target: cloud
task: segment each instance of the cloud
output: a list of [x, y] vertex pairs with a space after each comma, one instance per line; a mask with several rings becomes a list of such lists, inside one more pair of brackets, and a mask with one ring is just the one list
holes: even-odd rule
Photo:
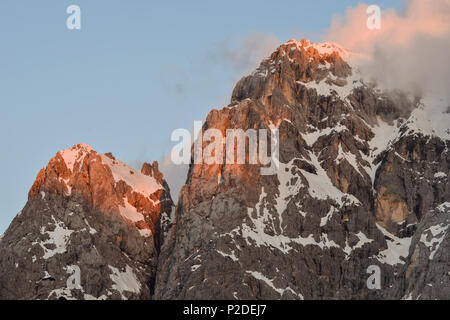
[[450, 0], [410, 0], [406, 2], [405, 12], [398, 13], [393, 9], [387, 9], [382, 11], [381, 20], [381, 30], [369, 30], [366, 26], [366, 22], [369, 16], [366, 12], [368, 6], [360, 3], [357, 7], [348, 9], [345, 16], [336, 15], [333, 19], [331, 27], [326, 37], [355, 52], [366, 54], [370, 54], [376, 47], [383, 46], [407, 46], [419, 35], [441, 38], [448, 37], [450, 28]]
[[325, 40], [338, 43], [355, 53], [366, 57], [365, 61], [360, 61], [363, 74], [377, 81], [382, 88], [399, 89], [408, 91], [414, 94], [431, 94], [439, 96], [450, 101], [449, 91], [450, 75], [448, 60], [450, 56], [450, 0], [408, 0], [406, 4], [404, 11], [399, 13], [392, 9], [383, 10], [381, 14], [381, 30], [369, 30], [366, 26], [366, 22], [369, 16], [366, 12], [367, 5], [360, 4], [353, 8], [349, 8], [344, 16], [335, 16]]
[[218, 50], [213, 54], [216, 56], [216, 60], [223, 61], [232, 67], [237, 77], [241, 77], [257, 68], [263, 59], [267, 58], [281, 43], [279, 39], [274, 34], [270, 34], [259, 32], [251, 33], [234, 45], [227, 41], [220, 44]]

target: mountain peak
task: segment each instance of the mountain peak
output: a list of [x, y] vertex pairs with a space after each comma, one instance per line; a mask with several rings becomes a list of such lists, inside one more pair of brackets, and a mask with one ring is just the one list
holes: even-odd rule
[[73, 171], [75, 163], [78, 162], [82, 161], [88, 154], [92, 152], [96, 153], [90, 145], [81, 143], [74, 146], [70, 149], [67, 149], [59, 151], [58, 153], [63, 159], [67, 167], [72, 171]]
[[89, 144], [78, 144], [70, 149], [61, 150], [49, 162], [46, 168], [40, 171], [29, 193], [29, 200], [33, 199], [39, 195], [44, 199], [47, 195], [68, 197], [73, 196], [80, 197], [96, 210], [108, 214], [116, 214], [120, 216], [129, 224], [139, 226], [139, 229], [149, 235], [154, 232], [156, 222], [159, 218], [159, 213], [161, 206], [171, 205], [171, 202], [167, 185], [158, 169], [157, 163], [144, 165], [141, 171], [136, 170], [115, 158], [112, 153], [98, 154]]
[[[0, 244], [0, 277], [1, 297], [17, 298], [28, 299], [149, 299], [151, 292], [151, 283], [154, 279], [158, 252], [170, 225], [173, 203], [170, 197], [170, 191], [159, 170], [157, 163], [144, 164], [142, 171], [135, 170], [117, 159], [110, 153], [100, 154], [87, 144], [78, 144], [71, 148], [59, 151], [39, 173], [29, 193], [29, 200], [23, 209], [14, 219]], [[68, 288], [66, 280], [70, 268], [78, 268], [88, 279], [95, 279], [95, 285], [80, 284], [76, 289]], [[27, 282], [22, 281], [24, 272], [26, 272]], [[31, 285], [37, 286], [35, 291], [27, 287]], [[6, 292], [5, 287], [15, 288]]]
[[293, 104], [292, 98], [300, 86], [306, 86], [318, 89], [321, 94], [328, 95], [332, 89], [341, 94], [343, 98], [357, 86], [360, 85], [360, 77], [357, 71], [348, 63], [352, 55], [349, 51], [334, 43], [313, 43], [308, 40], [290, 40], [277, 48], [267, 59], [263, 60], [257, 69], [250, 75], [241, 79], [234, 88], [231, 101], [235, 103], [249, 98], [255, 101], [259, 100], [266, 105], [270, 105], [274, 103], [272, 99], [281, 96], [277, 93], [282, 88], [283, 94], [288, 100], [283, 102], [279, 101], [275, 103]]
[[[437, 132], [448, 128], [448, 121], [439, 113], [442, 125], [439, 130], [430, 122], [424, 124], [426, 116], [420, 108], [410, 116], [418, 103], [405, 94], [383, 91], [364, 81], [363, 75], [348, 58], [349, 52], [338, 45], [329, 43], [314, 44], [306, 40], [291, 40], [283, 44], [261, 63], [256, 71], [240, 80], [233, 91], [231, 104], [220, 110], [213, 110], [207, 117], [203, 130], [214, 128], [222, 132], [232, 129], [248, 130], [276, 128], [278, 136], [277, 151], [278, 169], [273, 176], [262, 175], [259, 166], [244, 165], [210, 164], [192, 165], [179, 199], [173, 231], [160, 256], [156, 289], [156, 299], [195, 299], [209, 297], [220, 299], [338, 299], [423, 298], [448, 297], [448, 286], [443, 286], [442, 261], [448, 261], [448, 237], [444, 238], [449, 223], [447, 206], [441, 204], [449, 199], [448, 175], [449, 169], [449, 143], [436, 137]], [[370, 290], [361, 274], [367, 273], [370, 265], [378, 265], [388, 286], [379, 290]], [[219, 291], [216, 280], [224, 284]], [[228, 153], [224, 143], [222, 155]], [[309, 261], [318, 261], [313, 267]], [[414, 132], [408, 131], [413, 124]], [[438, 287], [446, 290], [434, 291]]]
[[314, 43], [309, 40], [305, 39], [298, 40], [294, 39], [291, 39], [285, 43], [284, 46], [290, 46], [291, 49], [293, 44], [297, 48], [302, 48], [305, 50], [316, 50], [321, 56], [326, 54], [330, 55], [335, 52], [341, 56], [341, 58], [346, 58], [352, 55], [352, 53], [346, 49], [339, 45], [335, 43], [326, 42], [318, 43]]

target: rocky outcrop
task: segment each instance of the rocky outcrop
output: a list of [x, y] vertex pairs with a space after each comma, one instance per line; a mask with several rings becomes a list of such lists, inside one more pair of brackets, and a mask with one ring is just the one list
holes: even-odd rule
[[[410, 245], [418, 235], [420, 225], [429, 223], [426, 213], [450, 198], [448, 176], [450, 161], [448, 150], [449, 139], [421, 129], [418, 116], [423, 110], [420, 99], [412, 98], [398, 92], [385, 93], [364, 82], [352, 61], [352, 54], [335, 45], [292, 40], [281, 46], [251, 75], [240, 80], [233, 92], [231, 104], [221, 110], [211, 110], [203, 127], [203, 132], [213, 127], [225, 135], [227, 129], [263, 129], [279, 131], [279, 169], [275, 175], [261, 176], [259, 165], [211, 164], [193, 164], [190, 168], [186, 185], [181, 192], [174, 223], [159, 260], [156, 290], [156, 299], [360, 299], [401, 298], [400, 282], [409, 283], [403, 278], [405, 265], [411, 260]], [[382, 276], [382, 287], [379, 291], [367, 288], [368, 266], [379, 266]], [[443, 298], [450, 289], [444, 284], [438, 296]], [[405, 284], [403, 290], [414, 291]], [[448, 238], [444, 231], [440, 236]], [[421, 296], [428, 299], [434, 295]], [[444, 259], [447, 269], [449, 261]]]
[[397, 292], [394, 298], [411, 299], [433, 299], [450, 300], [449, 266], [450, 256], [450, 237], [448, 236], [450, 223], [450, 202], [445, 202], [432, 210], [428, 211], [421, 221], [418, 225], [411, 242], [410, 250], [408, 258], [403, 268], [402, 273], [401, 280], [395, 284]]
[[5, 299], [150, 299], [153, 289], [161, 234], [160, 229], [161, 215], [170, 218], [173, 205], [168, 187], [158, 169], [158, 164], [144, 164], [142, 172], [136, 171], [117, 160], [110, 154], [100, 155], [87, 145], [79, 144], [70, 149], [59, 152], [39, 174], [29, 193], [28, 203], [12, 222], [0, 243], [0, 298]]

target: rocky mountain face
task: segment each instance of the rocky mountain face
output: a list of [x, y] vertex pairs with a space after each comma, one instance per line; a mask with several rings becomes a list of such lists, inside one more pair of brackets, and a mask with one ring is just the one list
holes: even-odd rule
[[160, 221], [169, 221], [173, 205], [168, 187], [158, 169], [158, 163], [144, 164], [141, 172], [134, 170], [114, 158], [112, 154], [99, 154], [87, 145], [81, 145], [59, 152], [39, 174], [29, 193], [29, 199], [23, 210], [16, 216], [0, 242], [0, 298], [5, 299], [150, 299], [156, 273], [158, 254], [164, 228]]
[[[13, 299], [388, 299], [449, 299], [450, 185], [448, 177], [450, 166], [450, 113], [443, 113], [431, 120], [429, 111], [442, 101], [425, 97], [419, 99], [400, 92], [385, 92], [363, 81], [351, 53], [334, 44], [314, 44], [308, 41], [292, 40], [282, 45], [251, 74], [238, 81], [228, 107], [210, 111], [202, 130], [217, 129], [226, 137], [227, 129], [279, 131], [279, 158], [277, 171], [270, 175], [261, 174], [262, 165], [226, 163], [226, 145], [222, 151], [225, 164], [191, 164], [185, 185], [182, 189], [174, 212], [167, 185], [158, 169], [157, 163], [144, 165], [141, 172], [134, 171], [109, 154], [100, 155], [84, 144], [58, 153], [39, 174], [29, 194], [29, 201], [21, 213], [16, 217], [0, 242], [0, 298]], [[74, 265], [80, 268], [81, 288], [68, 289], [66, 281]], [[374, 266], [380, 268], [380, 289], [368, 288], [367, 281]], [[203, 141], [201, 145], [204, 150], [211, 143]]]
[[[240, 80], [233, 91], [231, 104], [223, 109], [210, 111], [203, 129], [217, 128], [225, 135], [227, 129], [279, 129], [279, 168], [277, 174], [269, 176], [261, 175], [258, 165], [191, 165], [186, 184], [181, 192], [174, 224], [159, 259], [156, 292], [156, 299], [309, 299], [450, 298], [448, 249], [449, 241], [450, 185], [448, 179], [450, 161], [449, 114], [442, 114], [446, 127], [434, 128], [428, 119], [425, 102], [398, 92], [384, 93], [374, 86], [363, 82], [357, 68], [353, 66], [351, 53], [333, 44], [313, 44], [306, 40], [298, 41], [292, 40], [282, 45], [252, 74]], [[369, 266], [378, 266], [381, 271], [381, 290], [368, 289], [367, 283]]]

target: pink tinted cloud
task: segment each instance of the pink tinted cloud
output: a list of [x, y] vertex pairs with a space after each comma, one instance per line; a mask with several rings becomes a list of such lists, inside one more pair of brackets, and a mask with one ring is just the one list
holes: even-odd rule
[[381, 30], [371, 30], [367, 28], [366, 23], [369, 16], [366, 12], [368, 5], [362, 4], [348, 9], [345, 16], [338, 15], [334, 17], [329, 31], [326, 37], [327, 41], [336, 42], [353, 52], [367, 55], [371, 54], [375, 47], [384, 46], [407, 46], [417, 37], [430, 36], [435, 38], [444, 37], [449, 37], [450, 33], [450, 0], [408, 0], [404, 13], [399, 13], [393, 9], [386, 9], [381, 12]]

